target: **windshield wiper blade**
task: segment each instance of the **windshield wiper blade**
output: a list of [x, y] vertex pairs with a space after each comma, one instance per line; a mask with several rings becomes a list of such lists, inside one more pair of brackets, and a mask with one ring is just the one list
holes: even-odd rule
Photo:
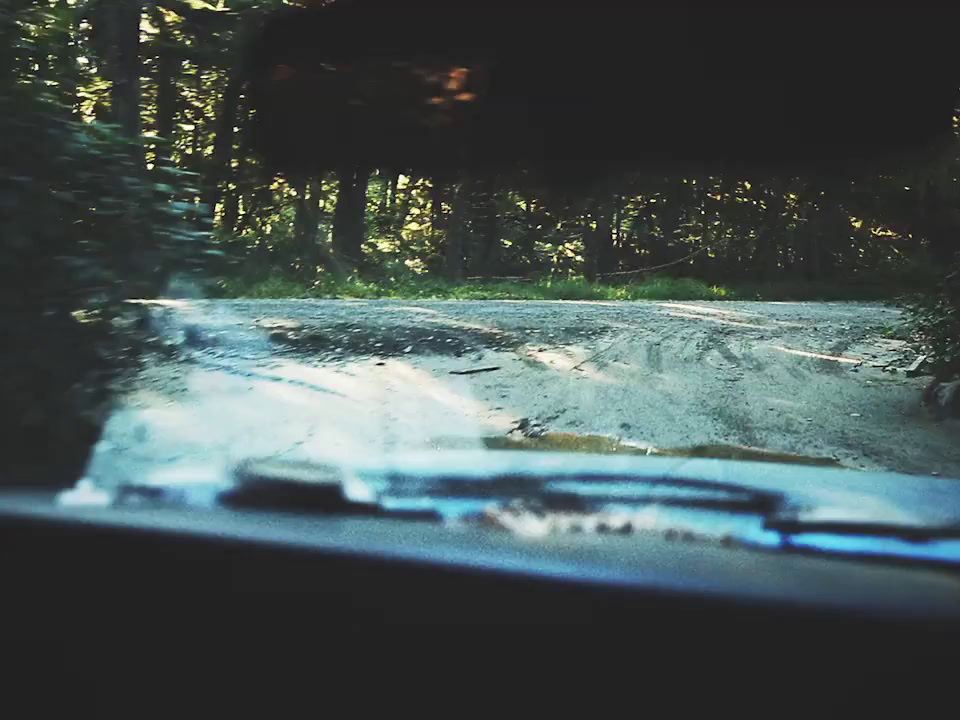
[[940, 526], [890, 522], [854, 520], [806, 520], [789, 517], [772, 516], [764, 523], [764, 527], [787, 536], [806, 534], [821, 534], [882, 537], [895, 538], [915, 542], [922, 542], [940, 539], [960, 539], [960, 525], [946, 525]]
[[596, 472], [574, 476], [553, 472], [494, 472], [484, 477], [442, 470], [406, 471], [370, 468], [358, 474], [345, 467], [323, 463], [269, 459], [248, 459], [234, 467], [234, 485], [220, 494], [220, 502], [229, 506], [334, 514], [355, 514], [433, 518], [457, 516], [479, 512], [480, 508], [518, 502], [531, 503], [548, 510], [587, 513], [597, 512], [611, 506], [642, 508], [654, 506], [712, 510], [768, 516], [785, 506], [783, 494], [723, 481], [678, 478], [658, 474]]
[[481, 497], [537, 500], [567, 507], [588, 506], [612, 502], [643, 505], [652, 504], [666, 504], [724, 508], [737, 507], [759, 512], [771, 512], [783, 506], [784, 497], [781, 493], [758, 489], [732, 482], [681, 478], [660, 474], [609, 472], [589, 472], [574, 476], [550, 471], [516, 472], [495, 472], [483, 478], [448, 472], [424, 473], [399, 472], [395, 470], [383, 477], [383, 493], [394, 497]]
[[565, 498], [594, 506], [604, 504], [656, 505], [754, 513], [764, 515], [773, 513], [784, 506], [785, 498], [781, 493], [761, 490], [730, 482], [667, 477], [635, 477], [598, 475], [592, 477], [588, 476], [575, 480], [550, 480], [545, 483], [542, 492], [544, 498], [553, 498], [559, 500]]

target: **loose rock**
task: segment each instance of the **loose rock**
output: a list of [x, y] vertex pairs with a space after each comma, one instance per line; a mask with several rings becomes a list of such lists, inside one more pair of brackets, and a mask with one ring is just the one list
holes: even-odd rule
[[960, 418], [960, 379], [949, 382], [941, 382], [934, 380], [927, 388], [924, 393], [924, 403], [931, 408], [938, 419], [953, 418]]

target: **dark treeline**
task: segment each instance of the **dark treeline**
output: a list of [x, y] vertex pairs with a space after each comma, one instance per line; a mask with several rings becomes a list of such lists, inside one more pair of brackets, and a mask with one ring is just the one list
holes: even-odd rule
[[[242, 48], [267, 14], [285, 4], [276, 0], [87, 0], [49, 0], [32, 4], [27, 31], [39, 41], [29, 64], [20, 64], [21, 72], [35, 73], [69, 105], [78, 120], [112, 122], [130, 136], [143, 135], [146, 168], [169, 166], [199, 175], [196, 193], [181, 200], [199, 204], [212, 221], [218, 248], [226, 254], [218, 272], [255, 278], [276, 274], [309, 282], [325, 275], [359, 275], [374, 279], [426, 273], [454, 280], [477, 276], [582, 275], [589, 279], [631, 279], [631, 271], [665, 266], [670, 274], [691, 276], [713, 283], [797, 281], [831, 282], [837, 279], [915, 277], [926, 267], [947, 263], [959, 228], [957, 160], [855, 182], [820, 182], [804, 179], [706, 175], [625, 177], [580, 200], [560, 199], [504, 176], [442, 177], [356, 166], [334, 172], [279, 175], [267, 170], [249, 150], [251, 106], [243, 72]], [[455, 93], [459, 79], [449, 75], [440, 83]]]

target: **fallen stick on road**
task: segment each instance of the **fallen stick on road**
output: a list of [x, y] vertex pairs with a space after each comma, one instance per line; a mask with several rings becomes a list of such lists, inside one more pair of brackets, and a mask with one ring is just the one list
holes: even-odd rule
[[927, 360], [928, 355], [921, 355], [914, 360], [905, 370], [906, 377], [914, 377], [923, 373], [923, 368], [924, 364]]
[[467, 370], [453, 370], [449, 371], [449, 374], [460, 375], [468, 375], [487, 372], [499, 370], [501, 368], [498, 366], [491, 366], [489, 367], [485, 367]]

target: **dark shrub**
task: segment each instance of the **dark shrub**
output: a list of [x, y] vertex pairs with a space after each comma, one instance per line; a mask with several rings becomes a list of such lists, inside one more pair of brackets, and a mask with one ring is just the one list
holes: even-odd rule
[[122, 138], [112, 127], [76, 122], [39, 84], [6, 82], [0, 86], [0, 132], [5, 148], [0, 157], [0, 335], [3, 339], [0, 367], [0, 434], [4, 451], [0, 458], [0, 484], [69, 485], [81, 474], [91, 447], [98, 438], [109, 407], [111, 383], [121, 368], [136, 359], [138, 345], [135, 321], [131, 324], [128, 298], [156, 295], [172, 271], [199, 266], [205, 235], [189, 217], [198, 211], [197, 205], [176, 200], [184, 196], [183, 173], [173, 170], [146, 170], [139, 141]]

